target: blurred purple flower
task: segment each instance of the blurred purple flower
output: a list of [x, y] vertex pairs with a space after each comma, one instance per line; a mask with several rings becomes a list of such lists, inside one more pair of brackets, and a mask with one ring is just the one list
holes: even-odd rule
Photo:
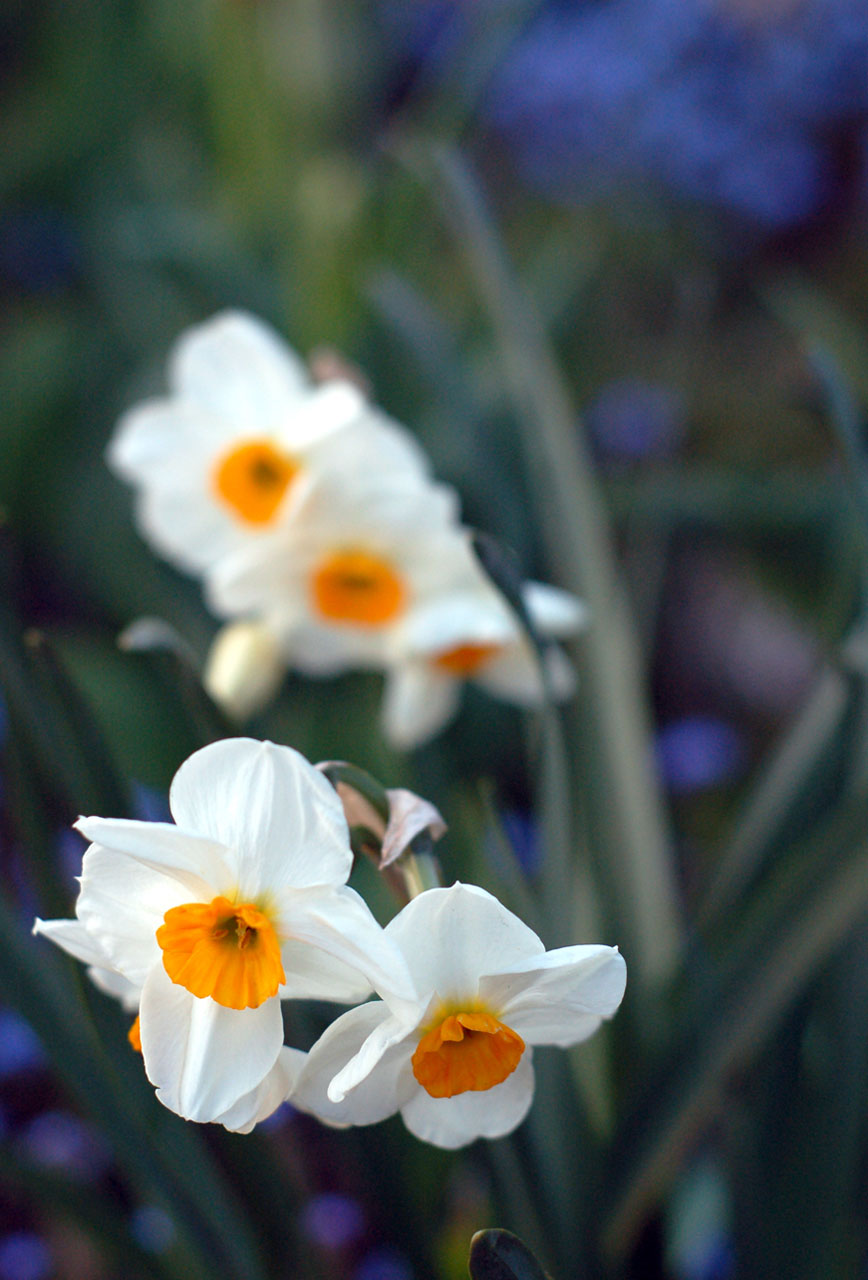
[[92, 1181], [100, 1177], [109, 1165], [111, 1158], [107, 1147], [97, 1133], [72, 1114], [59, 1111], [46, 1111], [35, 1117], [21, 1136], [21, 1142], [28, 1157], [36, 1163], [51, 1168], [62, 1170], [72, 1177], [84, 1181]]
[[690, 199], [717, 204], [770, 228], [793, 226], [816, 213], [835, 188], [829, 131], [858, 123], [868, 112], [868, 24], [863, 0], [783, 0], [772, 7], [739, 0], [612, 0], [605, 4], [545, 5], [538, 19], [531, 21], [493, 82], [485, 110], [489, 123], [508, 140], [530, 180], [566, 198], [581, 198], [637, 181], [656, 183]]
[[743, 738], [735, 726], [725, 721], [706, 716], [690, 716], [672, 722], [660, 729], [656, 739], [656, 754], [662, 779], [671, 792], [678, 795], [684, 795], [729, 782], [738, 776], [744, 766], [747, 752]]
[[172, 821], [168, 801], [168, 796], [166, 792], [134, 781], [133, 786], [133, 801], [135, 818], [142, 821], [167, 822]]
[[336, 1193], [325, 1193], [314, 1197], [306, 1204], [302, 1213], [301, 1224], [304, 1234], [312, 1241], [322, 1247], [334, 1250], [343, 1249], [358, 1239], [364, 1228], [364, 1214], [359, 1202], [347, 1196]]
[[500, 815], [503, 829], [522, 868], [527, 874], [532, 875], [538, 871], [542, 860], [542, 850], [538, 823], [530, 814], [515, 810], [506, 810]]
[[686, 409], [684, 397], [675, 389], [634, 379], [624, 379], [610, 383], [601, 389], [585, 411], [587, 425], [602, 452], [611, 458], [625, 461], [669, 456], [683, 440], [686, 427]]
[[33, 1232], [14, 1232], [0, 1239], [0, 1280], [43, 1280], [54, 1272], [54, 1262], [49, 1247], [43, 1239]]
[[135, 1240], [148, 1252], [159, 1254], [171, 1247], [175, 1237], [175, 1228], [171, 1218], [163, 1209], [152, 1205], [142, 1205], [135, 1209], [130, 1216], [130, 1231]]
[[73, 226], [65, 216], [54, 209], [37, 208], [9, 212], [0, 219], [0, 275], [15, 285], [32, 292], [44, 292], [66, 285], [74, 276], [78, 265], [80, 250]]
[[11, 1009], [0, 1009], [0, 1080], [5, 1080], [21, 1072], [39, 1069], [46, 1064], [46, 1055], [41, 1042], [29, 1023], [22, 1017]]
[[353, 1280], [413, 1280], [413, 1272], [408, 1262], [397, 1251], [387, 1248], [372, 1251], [363, 1258], [353, 1274]]

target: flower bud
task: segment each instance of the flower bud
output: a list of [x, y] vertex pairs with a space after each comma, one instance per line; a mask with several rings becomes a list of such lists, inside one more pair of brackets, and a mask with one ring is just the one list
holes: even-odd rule
[[223, 626], [215, 638], [206, 660], [203, 676], [204, 687], [213, 700], [232, 718], [243, 721], [264, 708], [277, 691], [286, 669], [286, 665], [277, 640], [273, 633], [259, 622], [240, 621]]

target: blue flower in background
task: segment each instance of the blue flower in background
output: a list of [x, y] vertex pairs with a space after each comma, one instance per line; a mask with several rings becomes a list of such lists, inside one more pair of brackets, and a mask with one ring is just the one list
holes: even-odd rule
[[36, 1070], [46, 1065], [46, 1055], [41, 1042], [27, 1021], [11, 1009], [0, 1009], [0, 1081], [4, 1081], [22, 1072]]
[[682, 441], [686, 428], [686, 405], [683, 396], [673, 388], [636, 379], [624, 379], [609, 383], [601, 389], [585, 411], [587, 425], [602, 454], [611, 460], [632, 461], [669, 456]]
[[689, 716], [671, 722], [658, 731], [656, 743], [657, 762], [663, 781], [673, 794], [685, 795], [733, 781], [743, 769], [747, 754], [744, 740], [734, 725], [722, 720], [704, 716]]
[[557, 196], [580, 199], [638, 183], [666, 188], [678, 196], [717, 205], [772, 229], [796, 225], [817, 213], [836, 190], [837, 177], [828, 138], [836, 129], [858, 125], [868, 113], [868, 25], [864, 0], [783, 0], [772, 6], [740, 0], [588, 0], [570, 5], [550, 3], [526, 27], [495, 77], [483, 108], [486, 122], [507, 141], [527, 179]]
[[54, 1261], [47, 1243], [35, 1233], [19, 1231], [0, 1238], [0, 1280], [44, 1280], [54, 1273]]

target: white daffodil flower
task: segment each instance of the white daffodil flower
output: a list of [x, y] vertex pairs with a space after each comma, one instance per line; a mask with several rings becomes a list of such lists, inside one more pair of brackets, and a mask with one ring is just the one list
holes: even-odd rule
[[532, 1045], [572, 1046], [588, 1038], [619, 1006], [625, 989], [626, 967], [618, 949], [601, 945], [571, 946], [547, 952], [538, 936], [483, 889], [457, 883], [448, 889], [431, 889], [414, 898], [385, 928], [403, 953], [417, 989], [414, 1007], [397, 1006], [387, 993], [342, 1015], [329, 1027], [307, 1056], [291, 1063], [295, 1079], [289, 1101], [335, 1125], [375, 1123], [399, 1110], [408, 1128], [422, 1140], [444, 1148], [459, 1148], [479, 1137], [496, 1138], [511, 1132], [525, 1117], [533, 1098]]
[[[477, 571], [474, 582], [430, 600], [401, 632], [402, 652], [393, 658], [388, 671], [382, 712], [383, 734], [398, 749], [413, 749], [438, 734], [457, 712], [464, 683], [471, 680], [495, 697], [526, 708], [541, 706], [545, 692], [539, 659], [511, 609], [497, 590]], [[568, 637], [583, 629], [587, 617], [584, 605], [571, 594], [535, 581], [523, 586], [523, 600], [531, 621], [542, 641]], [[565, 700], [575, 689], [575, 674], [563, 650], [548, 644], [542, 655], [553, 697]]]
[[385, 473], [427, 474], [427, 460], [409, 434], [368, 403], [356, 386], [342, 380], [314, 386], [301, 360], [265, 323], [248, 314], [229, 311], [187, 331], [176, 342], [169, 358], [169, 396], [139, 404], [122, 416], [106, 453], [110, 467], [137, 490], [137, 518], [143, 536], [167, 559], [184, 570], [199, 574], [234, 549], [249, 543], [292, 516], [313, 475], [328, 474], [339, 486], [353, 483], [359, 467]]
[[201, 749], [181, 766], [170, 787], [171, 824], [84, 817], [75, 825], [92, 842], [84, 856], [76, 916], [94, 950], [84, 955], [83, 935], [64, 933], [57, 922], [37, 922], [36, 928], [90, 964], [121, 976], [139, 995], [139, 1033], [146, 1072], [164, 1105], [193, 1121], [219, 1120], [237, 1108], [257, 1111], [276, 1080], [266, 1081], [278, 1064], [283, 1040], [281, 998], [307, 997], [353, 1003], [384, 983], [398, 1002], [411, 985], [404, 962], [359, 896], [345, 885], [353, 859], [341, 801], [323, 776], [291, 748], [232, 738]]
[[[69, 954], [88, 965], [88, 975], [97, 987], [105, 993], [116, 998], [128, 1012], [136, 1014], [127, 1036], [136, 1052], [141, 1052], [139, 1009], [141, 990], [109, 965], [108, 958], [79, 920], [36, 920], [33, 932], [47, 936]], [[225, 1113], [211, 1117], [214, 1123], [220, 1123], [233, 1132], [247, 1133], [269, 1116], [284, 1102], [306, 1056], [285, 1046], [280, 1051], [277, 1061], [259, 1085], [236, 1101]]]
[[339, 499], [326, 479], [312, 484], [294, 520], [254, 546], [244, 547], [215, 566], [204, 582], [209, 605], [218, 615], [256, 619], [278, 637], [288, 664], [310, 675], [327, 675], [353, 668], [386, 667], [403, 647], [402, 632], [458, 581], [477, 572], [466, 530], [458, 524], [458, 504], [452, 489], [405, 475], [360, 474], [355, 490]]

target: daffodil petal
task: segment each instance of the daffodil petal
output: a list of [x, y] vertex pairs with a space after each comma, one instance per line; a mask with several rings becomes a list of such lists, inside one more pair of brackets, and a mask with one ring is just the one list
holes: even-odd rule
[[434, 1098], [418, 1086], [412, 1097], [401, 1109], [401, 1115], [408, 1129], [422, 1140], [442, 1148], [459, 1149], [479, 1137], [494, 1139], [512, 1132], [525, 1118], [533, 1100], [534, 1076], [530, 1049], [526, 1049], [515, 1071], [500, 1084], [480, 1092], [469, 1091], [450, 1098]]
[[394, 1007], [401, 1008], [401, 1001], [412, 1001], [415, 993], [408, 969], [401, 952], [378, 924], [365, 903], [353, 889], [341, 886], [283, 894], [278, 904], [280, 932], [286, 937], [320, 948], [359, 973], [377, 991], [389, 994]]
[[457, 883], [450, 888], [432, 889], [413, 899], [386, 927], [385, 933], [395, 941], [405, 957], [417, 990], [420, 994], [436, 991], [447, 1004], [454, 997], [465, 999], [475, 994], [480, 975], [499, 971], [544, 954], [544, 947], [537, 935], [490, 894], [476, 886]]
[[220, 887], [230, 884], [231, 872], [224, 860], [225, 848], [209, 837], [186, 831], [170, 823], [91, 817], [82, 817], [73, 825], [92, 843], [134, 859], [138, 864], [169, 876], [183, 886], [194, 900], [213, 897]]
[[[409, 1069], [413, 1046], [407, 1040], [413, 1028], [390, 1013], [387, 1006], [381, 1002], [373, 1002], [344, 1014], [324, 1035], [317, 1055], [310, 1066], [311, 1070], [321, 1061], [335, 1067], [343, 1064], [328, 1084], [328, 1071], [322, 1070], [327, 1083], [327, 1095], [330, 1103], [342, 1104], [348, 1095], [357, 1089], [372, 1076], [377, 1077], [386, 1054], [400, 1045]], [[354, 1054], [348, 1061], [347, 1054]]]
[[[76, 906], [76, 915], [103, 949], [107, 966], [115, 968], [134, 984], [141, 986], [151, 968], [160, 961], [161, 954], [156, 939], [156, 931], [168, 909], [190, 901], [189, 890], [176, 878], [143, 865], [125, 854], [93, 844], [84, 856], [80, 893]], [[208, 900], [215, 895], [209, 891]]]
[[302, 362], [268, 325], [246, 313], [227, 310], [185, 333], [176, 344], [170, 360], [170, 384], [173, 391], [218, 415], [247, 424], [251, 427], [272, 429], [310, 386], [308, 374]]
[[437, 734], [452, 718], [457, 711], [461, 694], [462, 683], [447, 674], [433, 669], [427, 662], [414, 662], [396, 666], [387, 674], [382, 709], [383, 732], [388, 742], [397, 749], [409, 750], [417, 747]]
[[221, 1124], [229, 1131], [245, 1134], [251, 1132], [257, 1123], [269, 1117], [288, 1097], [292, 1087], [308, 1055], [298, 1050], [285, 1046], [280, 1051], [277, 1061], [260, 1085], [242, 1097], [227, 1111], [215, 1117], [215, 1121]]
[[589, 611], [583, 602], [568, 592], [550, 585], [534, 581], [527, 581], [522, 588], [522, 598], [532, 622], [542, 637], [567, 638], [578, 633], [588, 625]]
[[626, 980], [626, 964], [617, 949], [601, 945], [581, 945], [557, 949], [513, 967], [510, 971], [483, 977], [478, 985], [480, 998], [498, 1010], [498, 1015], [529, 1044], [550, 1044], [565, 1047], [581, 1042], [593, 1033], [604, 1019], [612, 1016], [623, 998]]
[[358, 970], [309, 942], [290, 939], [281, 944], [281, 956], [286, 980], [279, 993], [281, 998], [321, 999], [354, 1005], [371, 994], [371, 984]]
[[203, 832], [226, 847], [226, 861], [244, 899], [252, 900], [262, 893], [276, 894], [285, 886], [302, 887], [314, 884], [342, 884], [348, 876], [353, 860], [342, 806], [332, 786], [300, 754], [287, 747], [240, 738], [218, 741], [193, 754], [177, 771], [170, 790], [170, 807], [178, 825]]
[[106, 967], [107, 959], [105, 952], [79, 920], [75, 919], [61, 919], [43, 920], [37, 917], [31, 932], [47, 937], [74, 958], [88, 965]]
[[145, 1071], [163, 1105], [187, 1119], [206, 1123], [228, 1112], [245, 1095], [258, 1088], [277, 1060], [283, 1039], [283, 1025], [279, 998], [271, 998], [255, 1009], [233, 1010], [207, 998], [199, 999], [169, 978], [161, 964], [154, 966], [143, 986], [140, 1010], [140, 1029]]
[[138, 1008], [140, 988], [109, 966], [106, 953], [78, 919], [59, 919], [45, 921], [37, 918], [33, 927], [33, 933], [45, 936], [76, 959], [88, 965], [88, 975], [98, 988], [113, 997], [119, 999], [126, 1009], [133, 1010]]
[[523, 637], [514, 641], [491, 658], [474, 676], [475, 683], [495, 697], [528, 709], [540, 706], [544, 697], [543, 683], [536, 654], [527, 640]]
[[290, 1094], [292, 1104], [319, 1117], [323, 1121], [335, 1126], [376, 1123], [395, 1113], [416, 1088], [410, 1064], [411, 1048], [402, 1041], [384, 1050], [373, 1071], [357, 1084], [349, 1095], [337, 1103], [328, 1096], [328, 1084], [359, 1050], [388, 1014], [381, 1002], [375, 1001], [349, 1011], [333, 1023], [313, 1046]]

